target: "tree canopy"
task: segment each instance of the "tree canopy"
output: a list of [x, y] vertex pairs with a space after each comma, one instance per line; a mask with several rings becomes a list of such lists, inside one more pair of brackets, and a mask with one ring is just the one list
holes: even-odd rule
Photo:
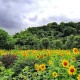
[[58, 24], [55, 22], [51, 23], [49, 23], [46, 25], [35, 27], [30, 27], [27, 29], [25, 29], [25, 30], [18, 33], [16, 33], [12, 36], [8, 35], [9, 34], [5, 31], [1, 29], [0, 30], [0, 49], [7, 49], [5, 48], [12, 49], [56, 49], [54, 48], [59, 49], [69, 49], [75, 47], [76, 47], [80, 48], [80, 22], [74, 23], [76, 22], [70, 22], [66, 23], [62, 22], [59, 24]]

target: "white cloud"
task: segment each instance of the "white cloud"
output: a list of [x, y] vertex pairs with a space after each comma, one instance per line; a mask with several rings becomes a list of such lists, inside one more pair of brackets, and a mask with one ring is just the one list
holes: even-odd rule
[[[0, 21], [2, 21], [2, 20], [6, 22], [2, 23], [4, 22], [0, 23], [0, 26], [3, 26], [10, 34], [11, 32], [11, 30], [14, 29], [14, 33], [21, 30], [22, 29], [32, 26], [37, 26], [46, 24], [50, 22], [54, 22], [53, 21], [60, 23], [59, 22], [65, 21], [63, 22], [74, 21], [80, 21], [80, 0], [7, 0], [7, 3], [6, 0], [0, 0]], [[10, 23], [10, 27], [9, 25]], [[6, 26], [7, 24], [7, 28]]]
[[[46, 20], [50, 17], [57, 17], [57, 20], [58, 18], [60, 21], [58, 22], [64, 21], [62, 20], [67, 21], [65, 19], [61, 19], [63, 20], [59, 19], [60, 18], [62, 17], [59, 16], [66, 16], [62, 18], [65, 18], [66, 18], [66, 17], [70, 19], [68, 20], [75, 21], [77, 19], [79, 19], [80, 21], [80, 9], [79, 11], [80, 7], [80, 3], [79, 5], [80, 1], [80, 0], [33, 0], [37, 3], [35, 3], [35, 7], [37, 7], [37, 9], [35, 9], [32, 11], [30, 12], [32, 13], [29, 13], [28, 17], [34, 17], [36, 14], [38, 16], [38, 20], [35, 22], [31, 22], [32, 23], [39, 25], [42, 24], [39, 22], [43, 22], [41, 21]], [[54, 18], [53, 21], [55, 21]], [[50, 21], [52, 20], [47, 20]], [[30, 20], [29, 22], [30, 24]], [[46, 23], [47, 25], [47, 22]]]

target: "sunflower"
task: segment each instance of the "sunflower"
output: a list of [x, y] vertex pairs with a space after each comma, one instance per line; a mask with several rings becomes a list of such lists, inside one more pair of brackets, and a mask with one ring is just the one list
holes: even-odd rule
[[40, 68], [38, 64], [35, 64], [34, 66], [37, 71], [39, 71], [39, 67]]
[[53, 72], [52, 75], [55, 79], [58, 75], [57, 72]]
[[52, 60], [49, 60], [48, 63], [50, 65], [54, 64], [53, 63]]
[[79, 54], [79, 52], [77, 48], [73, 48], [73, 51], [75, 54]]
[[77, 78], [79, 80], [80, 80], [80, 73]]
[[22, 53], [22, 54], [24, 57], [27, 56], [27, 53]]
[[47, 55], [50, 56], [50, 51], [48, 51]]
[[35, 50], [34, 49], [33, 54], [36, 54], [37, 50]]
[[69, 64], [68, 60], [63, 59], [62, 62], [62, 66], [66, 68], [70, 65]]
[[46, 68], [45, 64], [42, 64], [40, 65], [41, 71], [44, 71]]
[[34, 65], [36, 70], [39, 71], [44, 71], [46, 68], [45, 64], [38, 65], [40, 64], [36, 64]]
[[39, 59], [40, 57], [40, 55], [36, 55], [36, 58]]
[[73, 62], [77, 59], [74, 58], [72, 58], [71, 61]]
[[46, 54], [42, 55], [43, 60], [45, 57], [46, 59]]
[[76, 69], [74, 66], [75, 65], [71, 65], [68, 70], [68, 74], [71, 75], [75, 75], [77, 70]]

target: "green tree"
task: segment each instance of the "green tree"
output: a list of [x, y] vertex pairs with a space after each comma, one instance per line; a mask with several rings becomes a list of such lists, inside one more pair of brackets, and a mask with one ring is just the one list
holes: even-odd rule
[[75, 36], [73, 46], [74, 47], [80, 48], [80, 36], [78, 35], [79, 36]]
[[5, 30], [0, 29], [0, 49], [5, 49], [6, 46], [5, 45], [7, 41], [9, 35], [8, 34]]
[[5, 48], [6, 49], [10, 50], [8, 49], [14, 49], [15, 47], [15, 39], [12, 38], [14, 37], [9, 36], [6, 41]]
[[69, 35], [71, 36], [68, 36], [66, 41], [65, 44], [66, 48], [69, 49], [73, 48], [73, 45], [75, 37], [74, 35]]
[[48, 38], [42, 38], [41, 41], [41, 43], [44, 49], [49, 49], [50, 47], [50, 42]]
[[64, 27], [63, 32], [64, 36], [70, 36], [71, 34], [75, 34], [73, 35], [77, 34], [77, 30], [76, 29], [71, 27], [72, 26], [65, 26], [65, 29]]
[[58, 39], [57, 40], [53, 40], [51, 46], [52, 44], [52, 49], [62, 49], [63, 48], [63, 44], [62, 40]]

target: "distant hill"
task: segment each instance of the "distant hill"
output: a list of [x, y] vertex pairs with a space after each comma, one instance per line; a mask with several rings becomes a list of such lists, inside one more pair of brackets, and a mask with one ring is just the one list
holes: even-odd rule
[[15, 34], [16, 35], [10, 36], [9, 36], [7, 32], [1, 29], [0, 30], [0, 49], [72, 49], [74, 47], [80, 48], [80, 22], [74, 23], [75, 22], [70, 22], [66, 23], [62, 22], [59, 24], [58, 24], [55, 22], [51, 23], [50, 23], [46, 25], [35, 27], [30, 27], [27, 29], [25, 29], [25, 30]]
[[[80, 44], [78, 44], [77, 40], [74, 40], [75, 43], [75, 45], [74, 44], [72, 45], [72, 43], [71, 43], [72, 41], [70, 42], [70, 40], [68, 41], [68, 40], [70, 37], [74, 37], [74, 39], [75, 39], [76, 36], [78, 36], [78, 39], [80, 37], [80, 22], [74, 23], [74, 22], [68, 22], [68, 23], [61, 22], [60, 24], [58, 24], [56, 22], [50, 23], [46, 25], [43, 25], [43, 26], [38, 26], [38, 27], [31, 27], [27, 29], [25, 31], [22, 31], [20, 33], [17, 33], [13, 36], [14, 39], [17, 39], [16, 45], [24, 46], [25, 50], [27, 46], [27, 50], [29, 48], [29, 49], [44, 49], [44, 48], [54, 49], [54, 48], [58, 48], [59, 49], [59, 48], [65, 48], [65, 49], [68, 48], [67, 46], [67, 44], [69, 44], [68, 47], [70, 44], [71, 43], [72, 46], [71, 46], [71, 49], [72, 47], [78, 47], [79, 48], [79, 46], [77, 46], [77, 44], [80, 45]], [[59, 43], [59, 45], [56, 44]], [[67, 42], [70, 42], [70, 43]], [[58, 47], [58, 46], [60, 46]], [[69, 48], [70, 48], [70, 47]]]

